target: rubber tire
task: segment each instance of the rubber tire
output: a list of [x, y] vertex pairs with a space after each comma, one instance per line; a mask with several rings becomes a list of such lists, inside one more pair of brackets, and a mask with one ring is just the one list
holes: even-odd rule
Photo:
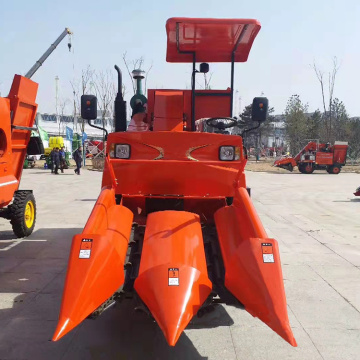
[[299, 164], [298, 166], [298, 170], [303, 174], [305, 174], [306, 173], [303, 167], [303, 164]]
[[332, 165], [334, 166], [330, 166], [328, 169], [328, 172], [331, 174], [339, 174], [341, 171], [341, 167], [337, 165]]
[[311, 163], [309, 163], [303, 166], [303, 170], [305, 174], [310, 174], [314, 172], [314, 166], [312, 165], [308, 165]]
[[[32, 233], [35, 226], [36, 218], [36, 204], [34, 196], [32, 192], [26, 191], [16, 191], [13, 202], [9, 207], [10, 209], [10, 222], [12, 226], [13, 231], [18, 238], [21, 238], [29, 236]], [[33, 204], [34, 208], [34, 220], [32, 226], [28, 228], [25, 221], [25, 213], [26, 205], [30, 200]]]

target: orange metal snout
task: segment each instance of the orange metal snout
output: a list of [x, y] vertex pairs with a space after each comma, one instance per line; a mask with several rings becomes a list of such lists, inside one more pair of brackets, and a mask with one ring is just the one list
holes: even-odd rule
[[212, 285], [208, 277], [202, 234], [199, 216], [192, 213], [180, 211], [160, 211], [148, 215], [138, 278], [135, 282], [135, 289], [140, 297], [147, 306], [162, 330], [169, 345], [174, 346], [182, 332], [210, 294]]
[[132, 211], [121, 205], [116, 205], [114, 190], [104, 188], [101, 193], [88, 220], [83, 233], [74, 236], [72, 243], [59, 320], [53, 339], [55, 342], [75, 327], [117, 291], [124, 281], [124, 262], [130, 236], [133, 217]]
[[217, 231], [225, 268], [225, 286], [245, 307], [250, 314], [260, 319], [285, 340], [293, 346], [297, 346], [289, 322], [278, 245], [276, 240], [268, 238], [247, 192], [245, 188], [236, 189], [233, 205], [219, 209], [215, 214], [215, 219]]

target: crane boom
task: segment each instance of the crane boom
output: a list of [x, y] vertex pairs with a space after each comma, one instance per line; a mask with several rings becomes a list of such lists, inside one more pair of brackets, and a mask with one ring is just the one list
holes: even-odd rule
[[64, 38], [67, 35], [71, 35], [72, 33], [69, 28], [65, 28], [65, 29], [62, 33], [55, 41], [46, 51], [32, 67], [26, 74], [25, 77], [30, 79], [44, 62], [48, 57], [55, 49]]

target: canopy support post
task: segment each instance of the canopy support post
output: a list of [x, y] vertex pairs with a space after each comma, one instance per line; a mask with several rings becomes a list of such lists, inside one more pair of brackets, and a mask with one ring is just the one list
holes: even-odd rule
[[231, 90], [230, 107], [230, 117], [233, 117], [233, 101], [234, 83], [234, 62], [235, 48], [231, 56]]
[[231, 55], [231, 95], [230, 108], [230, 112], [231, 118], [233, 115], [233, 101], [234, 83], [234, 67], [235, 57], [235, 53], [237, 50], [239, 44], [243, 38], [247, 30], [248, 26], [248, 24], [246, 24], [242, 29], [240, 34], [236, 42], [232, 52]]
[[176, 25], [176, 37], [177, 49], [179, 53], [188, 54], [192, 54], [193, 58], [192, 81], [191, 85], [192, 91], [192, 111], [191, 118], [191, 131], [195, 131], [195, 91], [196, 69], [196, 52], [194, 51], [183, 51], [180, 49], [179, 36], [179, 22], [177, 22]]
[[193, 56], [193, 61], [192, 80], [192, 107], [191, 126], [191, 131], [195, 131], [196, 130], [195, 125], [195, 89], [196, 71], [196, 56], [194, 51]]

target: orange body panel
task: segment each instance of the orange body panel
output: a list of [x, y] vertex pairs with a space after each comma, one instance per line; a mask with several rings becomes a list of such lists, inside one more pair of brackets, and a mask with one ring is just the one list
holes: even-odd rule
[[14, 193], [17, 189], [19, 185], [19, 180], [15, 177], [12, 164], [11, 132], [10, 105], [9, 99], [4, 98], [0, 98], [0, 117], [1, 121], [0, 138], [0, 151], [1, 149], [0, 158], [0, 207], [3, 207], [7, 205], [11, 202]]
[[319, 151], [317, 152], [316, 153], [316, 164], [323, 165], [332, 165], [334, 161], [333, 160], [334, 154], [332, 153], [328, 153]]
[[15, 192], [19, 186], [28, 143], [32, 132], [26, 130], [18, 130], [11, 127], [14, 126], [33, 127], [35, 119], [37, 107], [35, 101], [37, 92], [38, 84], [26, 78], [19, 75], [15, 75], [8, 98], [0, 98], [0, 118], [1, 122], [0, 137], [1, 144], [0, 145], [0, 207], [4, 207], [12, 201]]
[[295, 160], [291, 157], [286, 157], [288, 158], [283, 158], [275, 161], [274, 164], [274, 166], [278, 166], [279, 167], [290, 164], [294, 167], [298, 165], [297, 164]]
[[348, 145], [339, 145], [335, 144], [333, 147], [333, 150], [334, 154], [333, 159], [334, 163], [343, 164], [344, 164], [346, 163], [346, 159], [348, 147]]
[[155, 106], [153, 116], [153, 131], [183, 131], [183, 91], [160, 91], [155, 91]]
[[198, 215], [186, 212], [172, 211], [162, 211], [148, 215], [138, 278], [135, 282], [135, 289], [149, 309], [162, 330], [169, 344], [174, 346], [182, 332], [210, 294], [212, 285], [208, 277], [200, 220]]
[[130, 144], [131, 148], [131, 159], [110, 159], [110, 163], [113, 168], [117, 181], [116, 194], [145, 195], [155, 195], [159, 194], [166, 195], [199, 196], [197, 197], [233, 196], [235, 181], [239, 181], [239, 185], [245, 187], [245, 178], [243, 172], [246, 160], [241, 150], [239, 161], [219, 161], [219, 147], [225, 145], [233, 145], [242, 149], [242, 139], [238, 136], [203, 133], [173, 132], [131, 132], [127, 133], [111, 133], [108, 138], [108, 143]]
[[246, 189], [241, 188], [236, 191], [233, 205], [218, 210], [215, 214], [215, 219], [217, 231], [225, 268], [225, 286], [245, 307], [248, 312], [261, 320], [293, 346], [297, 346], [288, 320], [287, 309], [278, 245], [276, 240], [268, 238], [252, 204]]
[[166, 24], [167, 36], [167, 51], [166, 60], [169, 62], [193, 62], [192, 52], [196, 51], [196, 58], [197, 62], [231, 62], [232, 54], [235, 47], [234, 58], [235, 62], [246, 62], [254, 40], [260, 30], [261, 26], [257, 20], [251, 19], [217, 19], [195, 18], [169, 18]]
[[[230, 111], [231, 107], [230, 89], [225, 90], [197, 91], [195, 112], [195, 119], [207, 118], [212, 117], [230, 117], [231, 115]], [[210, 95], [216, 92], [222, 95], [219, 96]]]
[[[38, 88], [38, 84], [29, 79], [19, 75], [15, 75], [11, 89], [8, 97], [10, 101], [10, 107], [12, 112], [13, 112], [11, 124], [14, 126], [33, 127], [35, 120], [37, 108], [37, 104], [35, 102]], [[21, 176], [27, 148], [31, 135], [31, 131], [25, 130], [12, 129], [12, 162], [14, 174], [19, 181]]]
[[[231, 116], [230, 110], [231, 96], [230, 88], [226, 90], [196, 90], [195, 109], [195, 119], [215, 117], [227, 117]], [[183, 105], [181, 117], [186, 123], [187, 129], [191, 129], [192, 104], [191, 97], [191, 90], [162, 90], [148, 89], [148, 113], [151, 118], [156, 118], [155, 113], [157, 109], [156, 107], [155, 94], [170, 93], [183, 93], [182, 107]], [[171, 126], [166, 128], [160, 128], [154, 120], [154, 131], [171, 130]], [[160, 122], [164, 123], [168, 120], [165, 120], [162, 113]], [[167, 117], [170, 123], [172, 123], [171, 117]], [[179, 112], [179, 102], [176, 107]]]
[[83, 320], [112, 295], [124, 283], [124, 263], [131, 231], [133, 215], [130, 210], [121, 205], [116, 205], [114, 189], [105, 189], [101, 192], [82, 234], [74, 235], [69, 260], [68, 267], [58, 325], [53, 337], [54, 341], [58, 340]]

